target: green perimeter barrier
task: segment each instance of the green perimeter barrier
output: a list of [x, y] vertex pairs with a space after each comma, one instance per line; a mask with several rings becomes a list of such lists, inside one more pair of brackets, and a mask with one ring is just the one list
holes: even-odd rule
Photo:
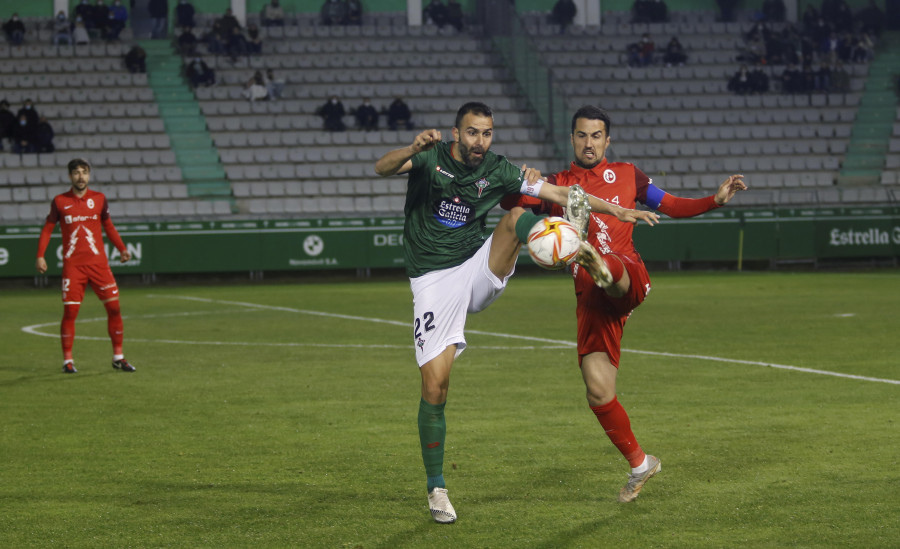
[[[158, 222], [119, 224], [118, 229], [133, 256], [127, 264], [118, 263], [118, 251], [105, 244], [116, 274], [284, 271], [403, 267], [402, 218], [367, 218], [359, 219], [327, 219]], [[737, 261], [740, 245], [744, 260], [774, 260], [900, 257], [900, 207], [862, 208], [751, 210], [724, 208], [693, 219], [664, 219], [655, 227], [642, 225], [635, 228], [635, 245], [646, 261]], [[34, 262], [41, 226], [0, 226], [0, 278], [35, 276]], [[50, 276], [61, 274], [61, 238], [57, 228], [47, 251]], [[521, 255], [520, 262], [530, 263], [527, 254]], [[487, 227], [492, 228], [498, 218], [492, 217]]]

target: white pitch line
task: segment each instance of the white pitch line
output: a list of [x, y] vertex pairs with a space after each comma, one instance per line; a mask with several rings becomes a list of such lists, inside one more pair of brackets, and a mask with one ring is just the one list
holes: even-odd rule
[[[900, 385], [900, 380], [877, 378], [773, 363], [700, 355], [626, 349], [622, 348], [622, 352], [674, 358], [683, 358], [776, 368], [791, 371], [873, 382]], [[408, 327], [410, 323], [370, 317], [365, 317], [243, 302], [219, 300], [189, 296], [172, 296], [151, 294], [146, 297], [176, 299], [209, 303], [233, 305], [254, 309], [274, 310], [295, 313]], [[367, 348], [407, 348], [407, 345], [371, 345], [349, 344], [295, 343], [212, 342], [175, 340], [150, 340], [129, 338], [129, 341], [142, 342], [154, 342], [176, 344], [248, 346]], [[575, 342], [527, 336], [470, 330], [466, 333], [552, 344], [556, 347], [539, 347], [543, 349], [572, 348], [576, 346]], [[22, 331], [35, 335], [47, 337], [58, 337], [58, 334], [47, 334], [37, 331], [40, 327], [57, 326], [56, 322], [23, 327]], [[481, 349], [508, 350], [526, 350], [539, 349], [535, 347], [501, 347], [480, 346]], [[149, 315], [145, 318], [152, 318], [164, 316], [185, 316], [191, 314], [209, 314], [199, 312], [165, 315]], [[105, 340], [109, 338], [85, 336], [75, 336], [79, 339], [92, 340]], [[102, 317], [86, 321], [106, 320]]]

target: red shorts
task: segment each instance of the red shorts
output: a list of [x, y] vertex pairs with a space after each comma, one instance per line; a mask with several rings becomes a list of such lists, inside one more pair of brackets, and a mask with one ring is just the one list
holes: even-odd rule
[[101, 263], [86, 265], [69, 265], [64, 263], [62, 273], [62, 299], [64, 303], [81, 303], [88, 283], [100, 300], [105, 301], [118, 297], [118, 288], [111, 270], [108, 264]]
[[579, 269], [575, 281], [577, 304], [576, 310], [578, 333], [577, 341], [579, 358], [579, 364], [585, 355], [596, 352], [605, 352], [614, 366], [618, 369], [621, 350], [621, 340], [625, 323], [633, 310], [641, 304], [650, 290], [650, 278], [643, 261], [625, 255], [611, 254], [622, 260], [631, 282], [629, 291], [622, 297], [612, 298], [601, 288], [597, 286], [588, 272], [584, 269]]

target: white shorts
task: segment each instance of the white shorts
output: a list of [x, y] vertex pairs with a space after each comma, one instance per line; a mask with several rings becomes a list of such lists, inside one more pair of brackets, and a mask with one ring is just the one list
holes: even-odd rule
[[410, 279], [414, 302], [414, 342], [417, 361], [420, 367], [439, 355], [450, 345], [457, 345], [455, 357], [459, 356], [466, 347], [464, 332], [467, 313], [475, 313], [485, 309], [502, 294], [509, 278], [514, 273], [515, 267], [501, 280], [490, 271], [488, 262], [492, 235], [485, 242], [475, 255], [459, 266], [432, 272]]

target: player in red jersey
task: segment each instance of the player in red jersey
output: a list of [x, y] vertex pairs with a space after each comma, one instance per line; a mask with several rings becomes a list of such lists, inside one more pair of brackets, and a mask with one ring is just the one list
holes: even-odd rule
[[[633, 225], [621, 222], [608, 215], [593, 213], [585, 216], [587, 237], [572, 269], [577, 300], [578, 354], [589, 405], [612, 442], [633, 467], [628, 481], [619, 494], [619, 502], [631, 502], [637, 497], [645, 482], [660, 470], [660, 460], [644, 452], [633, 434], [628, 416], [615, 394], [623, 328], [632, 311], [644, 300], [651, 287], [649, 275], [632, 239]], [[692, 217], [724, 205], [739, 191], [746, 189], [742, 175], [732, 175], [722, 183], [714, 195], [699, 199], [677, 198], [654, 186], [649, 177], [631, 163], [608, 162], [605, 157], [610, 141], [610, 122], [608, 114], [600, 108], [585, 105], [573, 115], [571, 138], [575, 159], [569, 169], [549, 177], [547, 181], [560, 186], [580, 185], [587, 194], [632, 210], [638, 201], [673, 218]], [[541, 213], [563, 215], [562, 208], [525, 196], [508, 196], [503, 205], [508, 209], [514, 206], [531, 207]]]
[[110, 218], [106, 197], [101, 193], [88, 189], [91, 174], [90, 165], [83, 159], [74, 159], [68, 163], [68, 172], [72, 187], [71, 191], [55, 196], [40, 237], [37, 254], [36, 268], [39, 273], [45, 273], [48, 267], [44, 256], [56, 223], [60, 224], [62, 235], [62, 296], [64, 311], [61, 327], [61, 340], [64, 359], [63, 373], [77, 373], [73, 362], [72, 353], [75, 331], [75, 321], [88, 283], [104, 305], [108, 316], [108, 330], [113, 346], [113, 368], [127, 372], [134, 372], [135, 368], [126, 361], [123, 352], [123, 323], [120, 309], [118, 288], [110, 267], [103, 243], [101, 230], [105, 230], [107, 237], [119, 251], [121, 263], [127, 262], [131, 256]]

